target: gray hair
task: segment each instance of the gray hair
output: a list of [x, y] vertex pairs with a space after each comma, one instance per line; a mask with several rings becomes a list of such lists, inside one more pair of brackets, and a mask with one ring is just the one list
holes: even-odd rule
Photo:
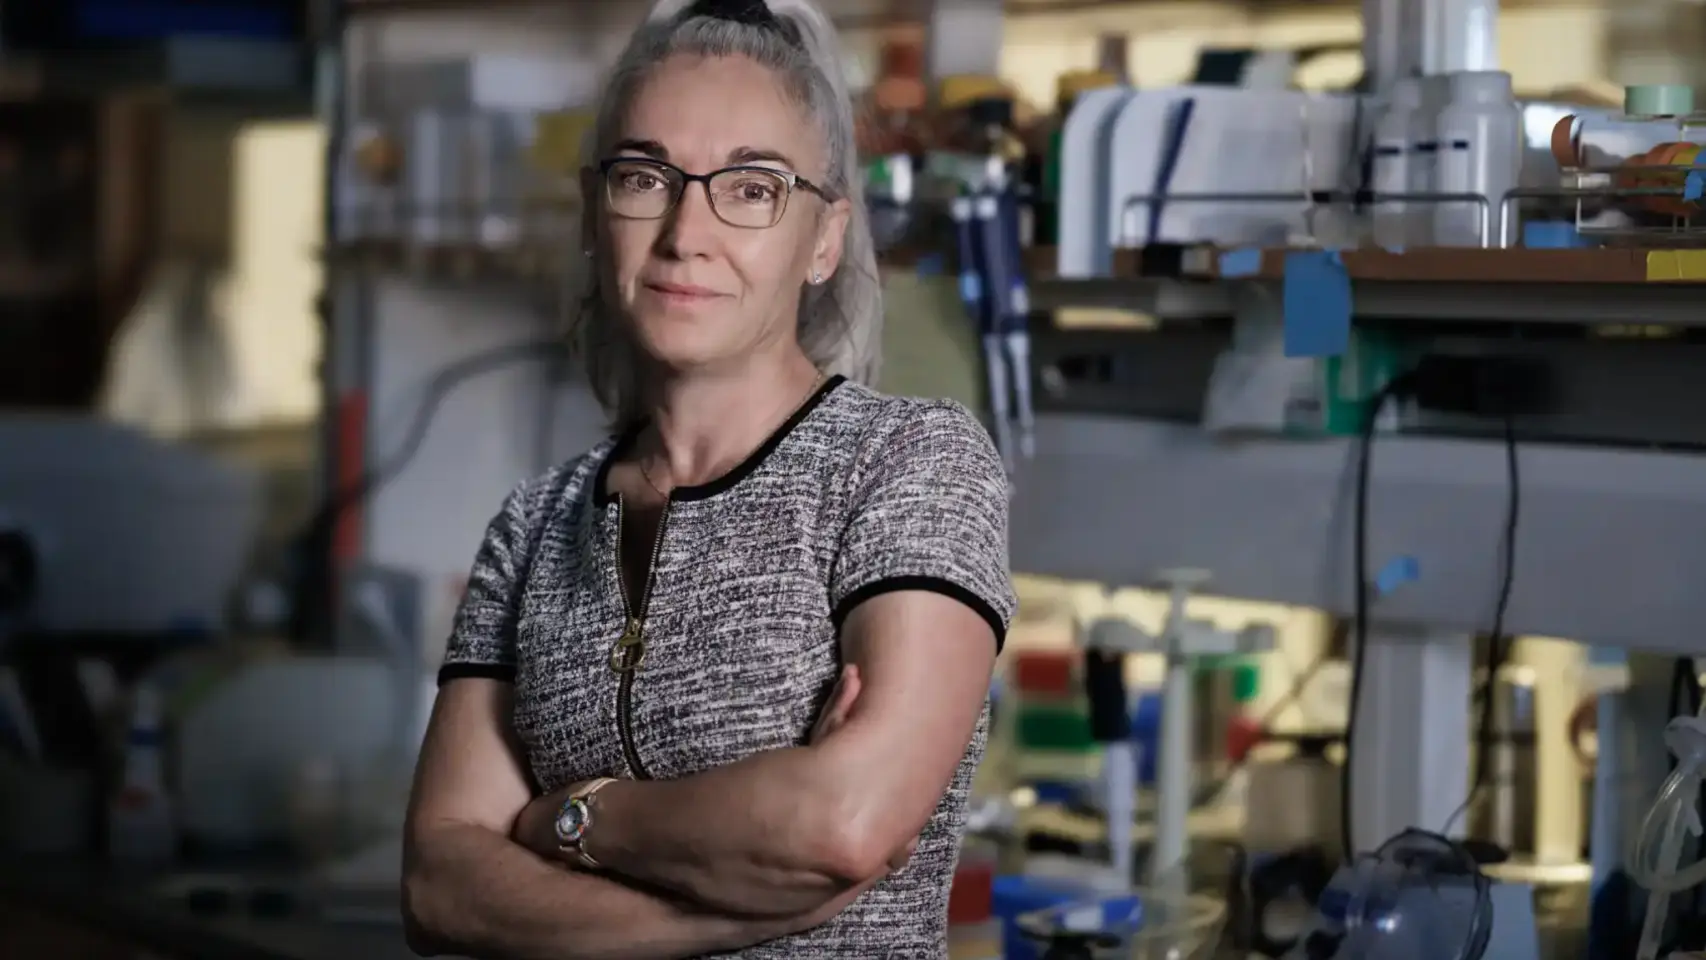
[[[706, 17], [682, 17], [691, 0], [661, 0], [630, 40], [610, 76], [597, 111], [586, 161], [595, 162], [613, 146], [623, 111], [650, 69], [673, 55], [744, 56], [774, 71], [788, 94], [816, 121], [823, 133], [827, 168], [820, 184], [831, 197], [847, 198], [852, 208], [838, 270], [822, 285], [803, 285], [797, 336], [806, 354], [821, 371], [869, 384], [875, 381], [879, 369], [882, 316], [881, 284], [863, 194], [855, 140], [854, 116], [833, 26], [812, 0], [766, 0], [787, 31]], [[599, 289], [598, 269], [585, 270], [569, 325], [571, 342], [585, 366], [591, 389], [619, 429], [631, 426], [644, 416], [640, 358], [624, 324]], [[583, 203], [583, 217], [595, 216], [596, 204], [591, 196]]]

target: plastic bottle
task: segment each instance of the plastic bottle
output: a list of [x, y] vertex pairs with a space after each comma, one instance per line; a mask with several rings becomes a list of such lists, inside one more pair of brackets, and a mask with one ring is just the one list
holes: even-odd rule
[[176, 817], [166, 783], [164, 751], [163, 708], [159, 692], [150, 683], [138, 683], [133, 692], [131, 719], [125, 736], [122, 776], [108, 807], [108, 843], [110, 856], [116, 861], [137, 865], [159, 865], [171, 862], [178, 852], [179, 838]]
[[[1443, 77], [1430, 76], [1417, 79], [1418, 101], [1409, 118], [1409, 152], [1406, 158], [1407, 191], [1413, 195], [1434, 193], [1438, 155], [1436, 132], [1436, 119], [1445, 99], [1445, 83]], [[1430, 201], [1412, 201], [1405, 205], [1405, 242], [1410, 248], [1433, 245], [1434, 214], [1437, 203]]]
[[1408, 172], [1412, 146], [1412, 120], [1421, 103], [1421, 78], [1403, 78], [1394, 83], [1386, 109], [1374, 129], [1370, 183], [1370, 188], [1376, 196], [1372, 210], [1372, 231], [1375, 244], [1389, 250], [1402, 250], [1410, 241], [1408, 226], [1410, 204], [1400, 201], [1378, 199], [1380, 195], [1405, 194], [1411, 189]]
[[1451, 74], [1447, 79], [1448, 100], [1435, 120], [1435, 137], [1439, 150], [1434, 189], [1441, 194], [1470, 193], [1487, 198], [1488, 205], [1456, 202], [1438, 204], [1434, 212], [1433, 244], [1440, 246], [1474, 247], [1483, 245], [1483, 220], [1487, 229], [1486, 246], [1499, 246], [1502, 207], [1506, 194], [1518, 185], [1523, 132], [1521, 110], [1515, 102], [1510, 74], [1498, 71], [1475, 71]]

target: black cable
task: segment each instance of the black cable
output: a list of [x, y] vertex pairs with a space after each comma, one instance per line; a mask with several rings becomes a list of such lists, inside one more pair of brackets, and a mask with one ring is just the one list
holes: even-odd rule
[[1508, 657], [1511, 640], [1504, 636], [1504, 623], [1514, 582], [1516, 540], [1520, 518], [1521, 494], [1520, 472], [1516, 446], [1514, 416], [1507, 405], [1503, 418], [1503, 438], [1506, 461], [1507, 507], [1500, 549], [1501, 563], [1500, 584], [1488, 641], [1485, 676], [1480, 689], [1480, 711], [1475, 771], [1470, 790], [1463, 804], [1453, 812], [1442, 832], [1449, 836], [1458, 819], [1466, 814], [1491, 778], [1491, 756], [1494, 745], [1495, 694], [1498, 675]]
[[1358, 437], [1353, 523], [1353, 648], [1351, 652], [1351, 682], [1344, 740], [1345, 758], [1340, 782], [1342, 859], [1347, 863], [1353, 862], [1356, 855], [1352, 830], [1353, 789], [1352, 785], [1353, 733], [1361, 695], [1368, 625], [1368, 513], [1369, 483], [1373, 441], [1380, 416], [1387, 405], [1411, 387], [1410, 376], [1401, 376], [1388, 382], [1369, 401]]
[[446, 365], [430, 377], [401, 445], [345, 489], [329, 491], [297, 539], [297, 569], [291, 616], [291, 639], [305, 645], [318, 631], [330, 627], [334, 569], [332, 554], [337, 527], [343, 516], [401, 475], [419, 452], [444, 401], [462, 385], [482, 375], [526, 361], [550, 358], [565, 349], [558, 341], [530, 341], [497, 347]]

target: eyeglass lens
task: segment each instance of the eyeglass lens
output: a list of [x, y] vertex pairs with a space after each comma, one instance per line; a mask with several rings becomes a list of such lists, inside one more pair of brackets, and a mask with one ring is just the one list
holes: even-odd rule
[[[764, 228], [775, 225], [782, 215], [789, 189], [788, 179], [779, 174], [748, 168], [723, 171], [713, 176], [707, 185], [711, 206], [718, 217], [733, 227]], [[671, 167], [642, 160], [625, 160], [610, 165], [606, 175], [607, 194], [612, 212], [619, 216], [634, 219], [658, 219], [667, 215], [681, 197], [686, 184], [680, 173]]]

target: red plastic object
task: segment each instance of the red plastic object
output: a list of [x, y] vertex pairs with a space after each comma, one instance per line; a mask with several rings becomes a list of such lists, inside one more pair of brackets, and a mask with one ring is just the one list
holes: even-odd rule
[[1240, 716], [1232, 719], [1228, 726], [1226, 744], [1227, 755], [1231, 762], [1240, 763], [1253, 748], [1263, 742], [1266, 736], [1266, 730], [1254, 719]]
[[992, 915], [993, 885], [995, 866], [993, 862], [986, 860], [961, 861], [956, 871], [951, 887], [948, 909], [948, 921], [950, 925], [977, 924], [988, 921]]
[[1012, 680], [1017, 691], [1022, 694], [1056, 697], [1068, 697], [1077, 691], [1074, 677], [1078, 659], [1075, 652], [1063, 651], [1027, 651], [1019, 654], [1013, 667]]

